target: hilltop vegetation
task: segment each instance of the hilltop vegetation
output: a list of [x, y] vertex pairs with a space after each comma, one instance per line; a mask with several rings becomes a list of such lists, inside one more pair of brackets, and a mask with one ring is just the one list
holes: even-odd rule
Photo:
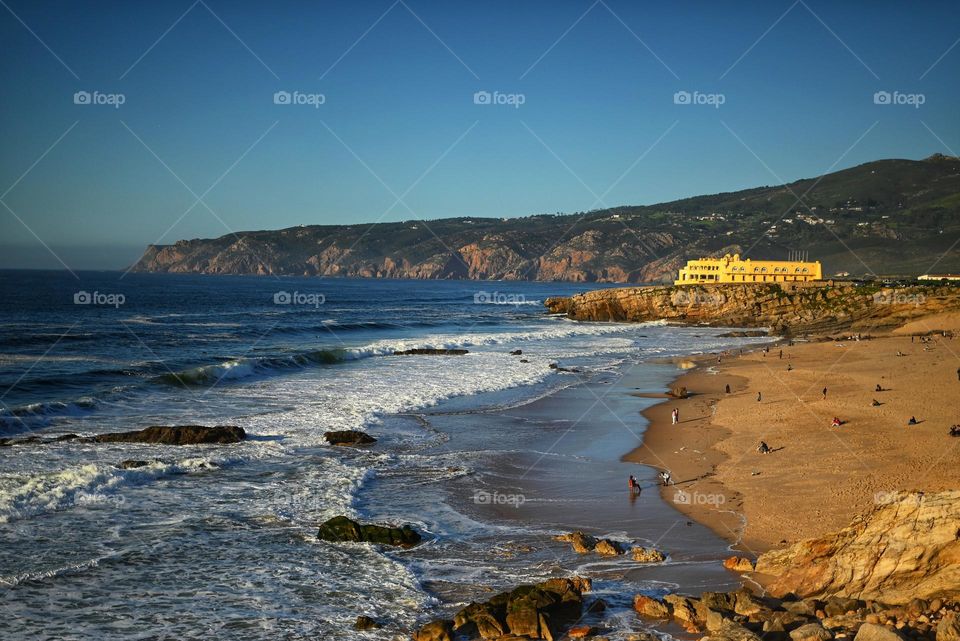
[[690, 198], [651, 206], [628, 206], [562, 215], [537, 215], [518, 219], [462, 218], [365, 225], [304, 226], [274, 231], [239, 232], [214, 239], [183, 240], [171, 245], [149, 246], [134, 271], [452, 279], [562, 280], [584, 282], [649, 282], [669, 280], [687, 259], [711, 253], [740, 252], [755, 258], [782, 259], [790, 249], [801, 249], [823, 262], [825, 276], [847, 271], [854, 275], [916, 275], [929, 271], [960, 271], [960, 252], [951, 251], [934, 266], [935, 262], [960, 236], [960, 159], [936, 155], [921, 161], [883, 160], [788, 184]]

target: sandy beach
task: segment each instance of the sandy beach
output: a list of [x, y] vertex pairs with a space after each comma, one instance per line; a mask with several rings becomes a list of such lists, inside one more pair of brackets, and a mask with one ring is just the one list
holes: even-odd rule
[[[676, 485], [661, 490], [665, 499], [683, 513], [703, 523], [747, 553], [756, 554], [786, 542], [821, 535], [844, 527], [856, 516], [896, 490], [938, 491], [956, 487], [960, 439], [948, 435], [949, 426], [959, 422], [957, 403], [960, 399], [960, 341], [931, 335], [928, 343], [910, 335], [960, 328], [960, 317], [954, 314], [915, 321], [887, 335], [865, 340], [823, 340], [771, 345], [768, 354], [761, 350], [725, 355], [718, 364], [716, 355], [695, 359], [697, 366], [679, 377], [673, 386], [684, 386], [692, 393], [688, 399], [669, 399], [642, 412], [650, 422], [642, 444], [623, 459], [671, 470]], [[671, 425], [671, 410], [679, 409], [680, 424]], [[756, 450], [762, 440], [773, 450], [765, 455]], [[834, 416], [844, 421], [841, 427], [830, 427]], [[919, 424], [907, 425], [912, 416]]]

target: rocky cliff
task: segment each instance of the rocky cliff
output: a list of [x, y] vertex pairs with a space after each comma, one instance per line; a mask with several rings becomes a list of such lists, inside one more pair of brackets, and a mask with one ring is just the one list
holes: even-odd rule
[[960, 490], [932, 494], [902, 493], [885, 496], [883, 504], [839, 532], [820, 538], [801, 541], [787, 548], [763, 553], [757, 561], [757, 572], [771, 577], [767, 587], [775, 595], [793, 594], [801, 597], [838, 595], [893, 604], [907, 603], [916, 598], [925, 599], [960, 595]]
[[776, 333], [794, 334], [810, 332], [863, 331], [899, 326], [908, 321], [935, 313], [960, 309], [960, 287], [944, 286], [919, 286], [892, 288], [842, 283], [789, 290], [773, 284], [758, 284], [615, 288], [595, 290], [570, 297], [549, 298], [544, 302], [550, 313], [562, 313], [575, 320], [633, 322], [664, 320], [690, 324], [739, 327], [768, 327]]
[[[960, 271], [960, 254], [951, 246], [960, 233], [960, 159], [937, 156], [920, 161], [882, 160], [790, 184], [691, 198], [667, 203], [521, 218], [455, 218], [349, 225], [310, 225], [272, 231], [243, 231], [211, 239], [181, 240], [172, 245], [150, 245], [132, 270], [147, 272], [437, 279], [487, 279], [592, 282], [669, 282], [686, 260], [704, 255], [743, 254], [748, 247], [753, 258], [784, 258], [790, 248], [804, 248], [822, 261], [827, 272], [863, 273], [861, 258], [881, 273], [918, 274], [930, 269], [930, 254], [943, 255], [937, 269]], [[802, 204], [794, 194], [805, 194]]]

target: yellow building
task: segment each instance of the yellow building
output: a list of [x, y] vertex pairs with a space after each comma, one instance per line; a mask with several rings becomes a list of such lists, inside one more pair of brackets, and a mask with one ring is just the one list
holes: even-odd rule
[[703, 258], [688, 261], [687, 265], [679, 271], [675, 285], [706, 284], [800, 282], [818, 281], [822, 279], [821, 262], [793, 261], [754, 261], [750, 259], [742, 260], [738, 254], [732, 256], [728, 254], [720, 258]]
[[960, 274], [925, 274], [918, 277], [918, 280], [927, 281], [960, 281]]

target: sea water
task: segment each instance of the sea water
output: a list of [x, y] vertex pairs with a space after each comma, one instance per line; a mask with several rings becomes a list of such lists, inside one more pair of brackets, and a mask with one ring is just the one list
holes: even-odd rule
[[[627, 560], [584, 562], [551, 538], [562, 530], [591, 527], [623, 539], [653, 542], [679, 518], [650, 491], [637, 508], [612, 497], [608, 485], [625, 485], [619, 456], [636, 444], [643, 425], [637, 413], [650, 400], [601, 397], [629, 373], [639, 390], [661, 390], [673, 372], [652, 359], [750, 343], [721, 336], [724, 330], [649, 324], [580, 323], [545, 313], [543, 299], [584, 289], [572, 284], [361, 280], [144, 274], [0, 271], [0, 437], [87, 435], [174, 424], [239, 425], [249, 434], [241, 444], [185, 447], [67, 442], [0, 447], [0, 586], [4, 586], [4, 638], [109, 639], [342, 639], [401, 638], [417, 624], [515, 584], [576, 571], [596, 576], [608, 598], [669, 584], [703, 559], [693, 539], [720, 543], [705, 532], [677, 537], [674, 571], [636, 578]], [[338, 514], [365, 521], [411, 523], [426, 541], [414, 550], [393, 550], [362, 544], [331, 544], [316, 540], [317, 525]], [[372, 448], [332, 448], [324, 440], [326, 430], [363, 429], [379, 439]], [[395, 356], [393, 352], [417, 348], [466, 349], [462, 356]], [[353, 632], [351, 623], [362, 613], [385, 625], [380, 631]], [[143, 467], [122, 470], [117, 464], [130, 458], [149, 462]], [[710, 570], [696, 571], [697, 580], [712, 581]]]

